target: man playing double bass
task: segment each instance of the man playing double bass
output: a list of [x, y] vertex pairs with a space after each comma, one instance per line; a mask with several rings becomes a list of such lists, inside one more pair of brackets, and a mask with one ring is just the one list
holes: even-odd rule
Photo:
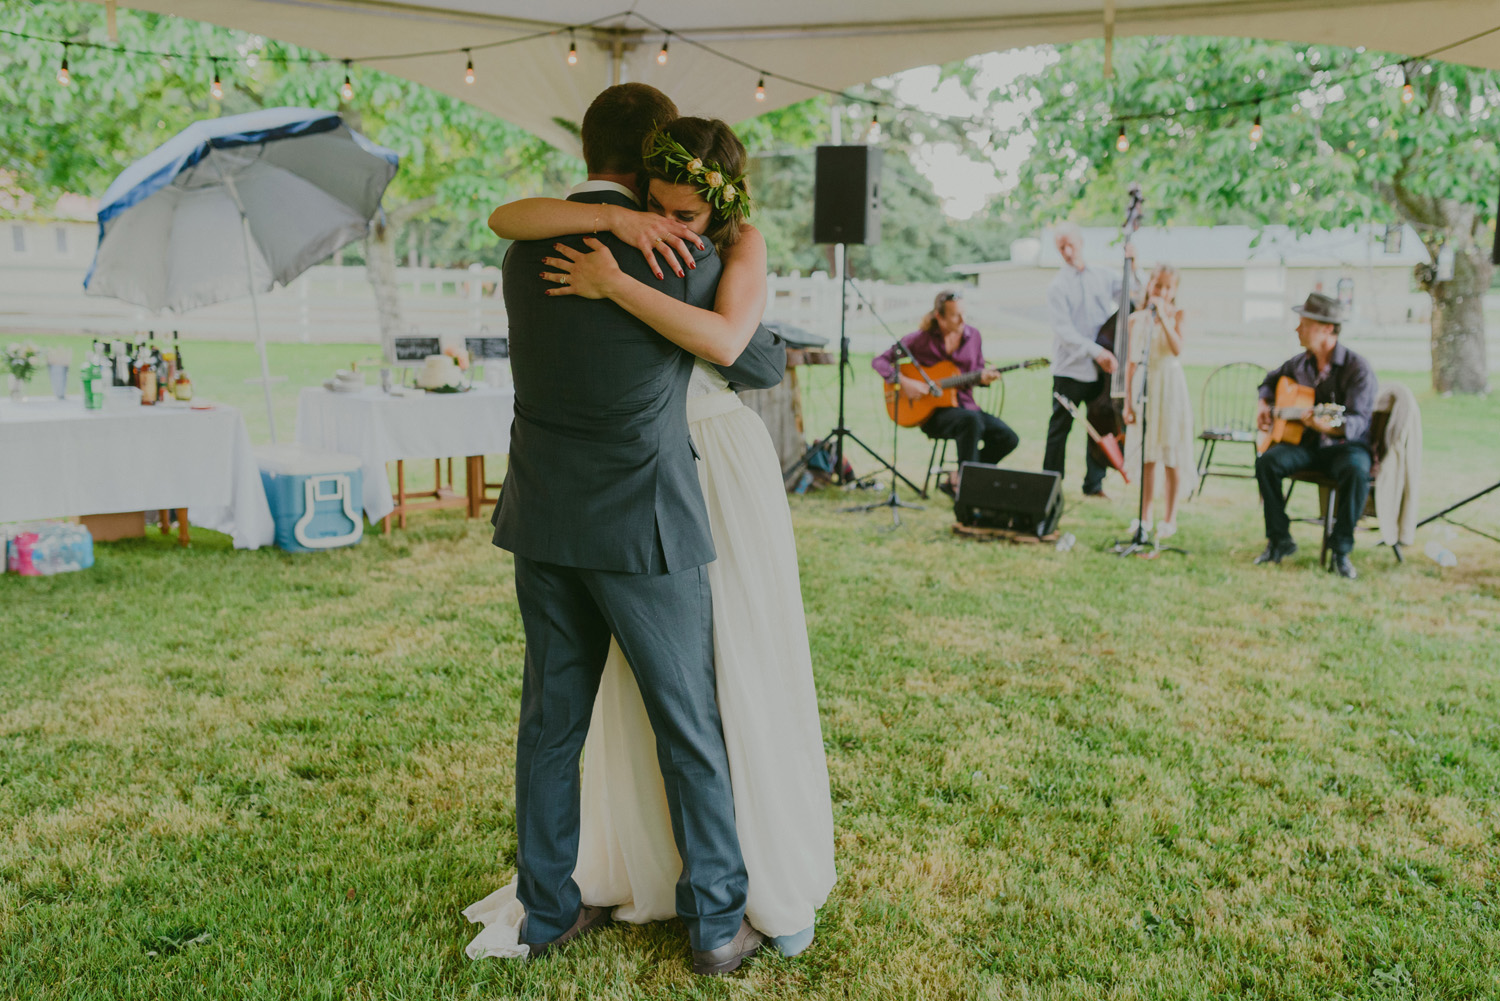
[[1298, 444], [1275, 443], [1257, 458], [1255, 470], [1263, 503], [1267, 545], [1254, 563], [1278, 563], [1298, 550], [1291, 538], [1282, 485], [1283, 478], [1297, 471], [1316, 470], [1337, 482], [1335, 522], [1329, 541], [1334, 556], [1329, 570], [1347, 579], [1357, 577], [1349, 555], [1353, 547], [1354, 528], [1367, 503], [1372, 457], [1369, 434], [1378, 381], [1368, 361], [1339, 343], [1342, 309], [1337, 300], [1316, 291], [1292, 311], [1300, 316], [1297, 333], [1304, 350], [1267, 375], [1260, 387], [1257, 422], [1262, 431], [1270, 431], [1273, 422], [1272, 405], [1279, 380], [1284, 376], [1303, 386], [1315, 388], [1314, 403], [1343, 405], [1342, 426], [1334, 427], [1309, 412], [1300, 419], [1306, 430]]
[[[963, 372], [983, 371], [978, 383], [986, 387], [1000, 377], [997, 372], [985, 371], [981, 335], [977, 329], [966, 324], [962, 301], [956, 292], [944, 291], [936, 295], [933, 311], [926, 316], [921, 329], [901, 339], [914, 361], [925, 368], [943, 360], [952, 362]], [[950, 439], [956, 441], [958, 462], [998, 463], [1019, 445], [1016, 433], [998, 417], [985, 413], [975, 401], [968, 387], [957, 389], [957, 407], [938, 407], [920, 428], [931, 439]], [[929, 388], [922, 380], [899, 373], [899, 349], [894, 346], [874, 359], [871, 366], [890, 384], [899, 383], [904, 399], [912, 401], [928, 394]], [[951, 495], [956, 492], [952, 481], [941, 481], [938, 488]]]
[[[1118, 364], [1116, 356], [1095, 341], [1100, 327], [1117, 310], [1122, 276], [1085, 264], [1082, 232], [1075, 223], [1060, 224], [1055, 231], [1056, 245], [1064, 264], [1048, 288], [1048, 315], [1053, 334], [1052, 359], [1053, 391], [1075, 404], [1085, 404], [1108, 391], [1107, 375], [1114, 372]], [[1073, 422], [1073, 413], [1054, 399], [1047, 431], [1043, 469], [1060, 474], [1064, 474], [1066, 446]], [[1102, 487], [1107, 465], [1086, 447], [1086, 469], [1082, 489], [1086, 496], [1107, 499]]]

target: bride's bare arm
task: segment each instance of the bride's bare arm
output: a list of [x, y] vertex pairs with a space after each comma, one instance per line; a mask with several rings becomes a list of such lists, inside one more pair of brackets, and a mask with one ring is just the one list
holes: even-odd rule
[[596, 239], [585, 239], [592, 252], [578, 252], [559, 244], [556, 248], [561, 257], [545, 259], [548, 266], [556, 270], [545, 275], [555, 281], [566, 278], [566, 283], [547, 291], [551, 294], [577, 294], [592, 298], [609, 298], [686, 351], [717, 365], [732, 365], [744, 350], [759, 325], [766, 303], [766, 248], [763, 236], [751, 226], [742, 226], [739, 240], [722, 255], [723, 269], [713, 311], [692, 306], [643, 283], [621, 271], [608, 249]]
[[609, 232], [642, 252], [656, 277], [663, 278], [662, 268], [655, 255], [660, 254], [667, 267], [682, 277], [684, 265], [694, 267], [687, 243], [703, 248], [701, 239], [679, 220], [630, 209], [621, 205], [580, 202], [551, 198], [537, 197], [517, 200], [497, 207], [490, 216], [489, 227], [500, 238], [512, 240], [544, 240], [569, 235]]

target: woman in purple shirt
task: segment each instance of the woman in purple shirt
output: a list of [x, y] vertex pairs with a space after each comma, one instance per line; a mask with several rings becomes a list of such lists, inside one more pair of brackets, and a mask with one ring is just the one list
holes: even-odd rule
[[[920, 427], [931, 439], [949, 439], [956, 442], [958, 462], [998, 463], [1018, 446], [1019, 439], [1015, 432], [999, 418], [982, 412], [968, 387], [957, 389], [957, 407], [938, 408]], [[903, 338], [902, 343], [919, 365], [926, 367], [941, 361], [952, 361], [963, 372], [983, 371], [984, 365], [981, 335], [977, 329], [965, 323], [962, 301], [956, 292], [943, 291], [935, 298], [933, 311], [927, 315], [921, 329]], [[929, 393], [925, 382], [898, 373], [898, 349], [894, 346], [874, 359], [871, 366], [890, 384], [898, 384], [907, 400], [915, 400]], [[979, 379], [981, 385], [988, 386], [999, 377], [998, 373], [986, 372]], [[942, 480], [938, 487], [951, 496], [957, 490], [954, 483]]]

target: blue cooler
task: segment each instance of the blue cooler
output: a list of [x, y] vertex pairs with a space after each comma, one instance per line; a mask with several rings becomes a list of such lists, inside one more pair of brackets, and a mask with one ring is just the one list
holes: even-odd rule
[[307, 552], [351, 545], [359, 541], [363, 533], [361, 462], [355, 457], [311, 448], [296, 444], [258, 446], [254, 449], [268, 503], [274, 520], [276, 545], [289, 552]]

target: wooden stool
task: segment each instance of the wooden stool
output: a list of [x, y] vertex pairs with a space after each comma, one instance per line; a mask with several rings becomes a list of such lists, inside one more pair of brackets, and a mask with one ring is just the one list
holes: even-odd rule
[[[459, 496], [453, 489], [453, 459], [447, 458], [447, 485], [443, 481], [443, 459], [434, 459], [435, 475], [435, 486], [433, 490], [410, 492], [406, 490], [404, 460], [396, 459], [397, 491], [393, 498], [395, 508], [382, 519], [382, 532], [388, 535], [391, 530], [391, 518], [396, 517], [400, 529], [407, 528], [406, 517], [408, 513], [423, 510], [436, 510], [460, 507], [466, 508], [469, 518], [474, 516], [474, 506], [471, 496]], [[408, 498], [431, 498], [416, 503]]]
[[178, 509], [160, 509], [158, 513], [160, 534], [167, 535], [170, 531], [170, 517], [175, 513], [178, 523], [178, 538], [180, 546], [185, 547], [190, 545], [189, 530], [189, 525], [186, 508]]

